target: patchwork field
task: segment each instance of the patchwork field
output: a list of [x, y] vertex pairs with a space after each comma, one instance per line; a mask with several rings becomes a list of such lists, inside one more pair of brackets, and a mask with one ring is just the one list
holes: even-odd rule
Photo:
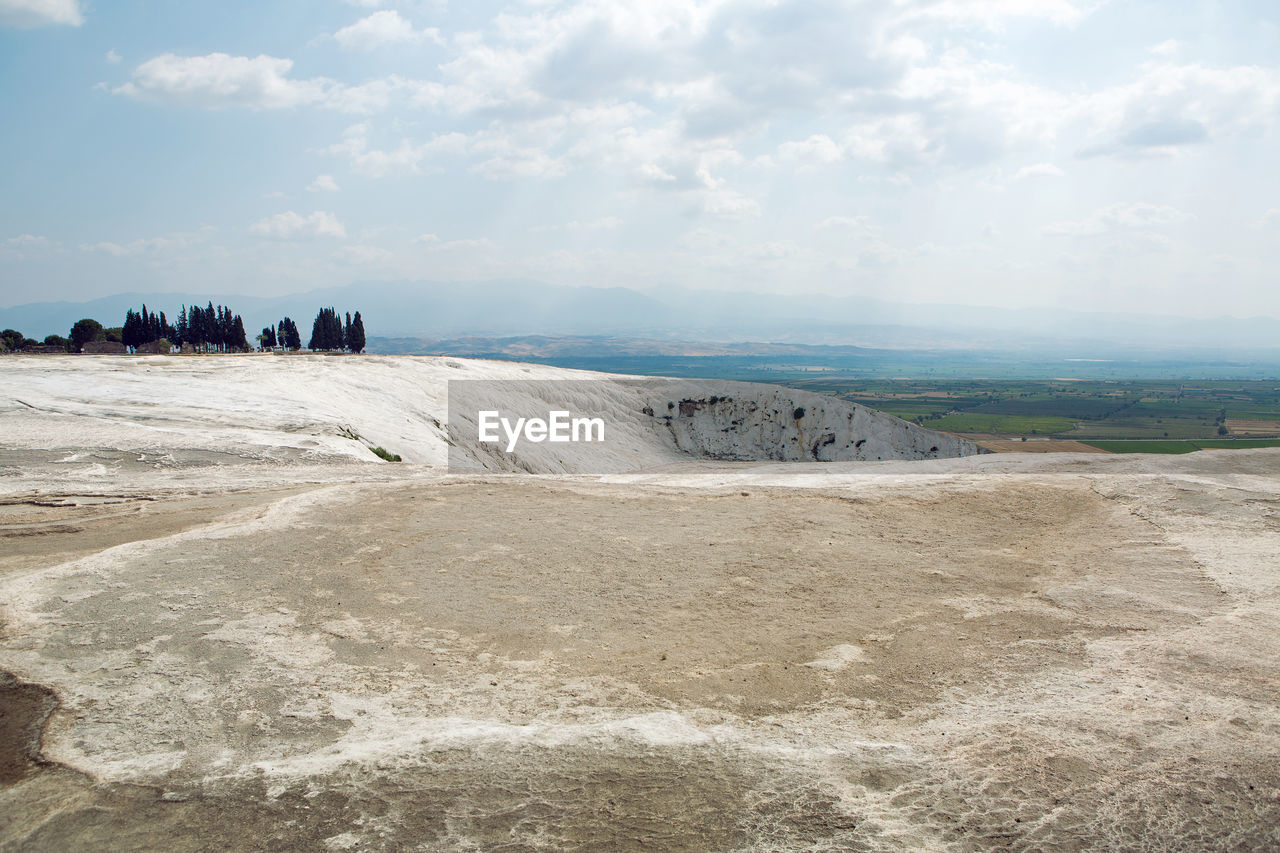
[[1091, 442], [1117, 440], [1193, 440], [1244, 437], [1280, 438], [1280, 380], [1198, 380], [1194, 382], [1163, 380], [952, 380], [884, 379], [840, 380], [827, 376], [820, 380], [795, 380], [791, 385], [834, 395], [895, 414], [916, 423], [969, 436], [1002, 437], [1043, 436]]
[[1275, 436], [1280, 435], [1280, 421], [1264, 419], [1227, 418], [1224, 422], [1229, 434], [1243, 436]]
[[1110, 452], [1093, 444], [1067, 440], [1008, 440], [975, 438], [979, 446], [997, 453], [1103, 453]]

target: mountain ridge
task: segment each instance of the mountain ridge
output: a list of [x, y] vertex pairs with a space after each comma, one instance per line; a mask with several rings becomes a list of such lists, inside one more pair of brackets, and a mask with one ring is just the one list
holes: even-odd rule
[[657, 340], [678, 336], [726, 343], [746, 339], [796, 343], [842, 345], [1019, 348], [1069, 342], [1079, 347], [1092, 345], [1181, 348], [1280, 349], [1280, 317], [1221, 317], [1198, 319], [1170, 315], [1092, 312], [1064, 309], [987, 307], [904, 303], [869, 297], [710, 291], [673, 287], [644, 291], [621, 287], [568, 286], [527, 279], [496, 279], [470, 282], [422, 280], [364, 281], [280, 296], [198, 293], [122, 293], [85, 301], [36, 302], [0, 308], [0, 325], [37, 338], [66, 332], [75, 321], [86, 316], [116, 326], [128, 307], [163, 310], [173, 318], [182, 304], [225, 304], [244, 317], [249, 333], [289, 315], [302, 326], [324, 305], [363, 313], [370, 334], [385, 338], [442, 338], [533, 335], [558, 336], [612, 334]]

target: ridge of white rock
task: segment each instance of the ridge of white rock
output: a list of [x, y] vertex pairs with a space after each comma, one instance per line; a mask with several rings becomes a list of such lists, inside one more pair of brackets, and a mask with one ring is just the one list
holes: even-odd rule
[[[8, 356], [0, 373], [0, 415], [7, 449], [72, 449], [79, 454], [107, 448], [186, 464], [202, 462], [202, 454], [275, 462], [378, 461], [369, 448], [379, 445], [408, 462], [440, 466], [451, 463], [480, 470], [570, 474], [632, 471], [693, 459], [749, 461], [824, 461], [951, 458], [980, 453], [973, 443], [834, 398], [760, 383], [644, 379], [504, 361], [404, 356], [261, 355], [257, 356]], [[523, 445], [514, 458], [474, 441], [473, 406], [456, 414], [452, 431], [448, 425], [449, 380], [479, 380], [476, 403], [500, 409], [514, 404], [605, 416], [612, 426], [608, 449], [586, 461], [578, 444]]]

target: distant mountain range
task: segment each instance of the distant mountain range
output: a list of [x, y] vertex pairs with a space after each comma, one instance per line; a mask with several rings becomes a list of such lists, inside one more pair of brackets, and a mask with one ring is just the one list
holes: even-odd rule
[[44, 302], [0, 308], [0, 328], [14, 328], [33, 338], [66, 333], [76, 320], [89, 316], [107, 325], [120, 325], [128, 307], [165, 311], [172, 321], [182, 304], [225, 304], [242, 315], [251, 338], [258, 329], [287, 315], [297, 321], [305, 340], [313, 317], [321, 306], [362, 312], [370, 338], [437, 341], [467, 337], [551, 336], [608, 336], [651, 341], [694, 341], [716, 344], [751, 341], [806, 345], [861, 346], [896, 349], [975, 349], [1036, 351], [1066, 347], [1084, 354], [1094, 351], [1186, 351], [1199, 349], [1243, 353], [1280, 353], [1280, 319], [1270, 317], [1193, 319], [1157, 315], [1115, 314], [1049, 309], [986, 308], [954, 305], [917, 305], [863, 297], [702, 291], [671, 287], [644, 292], [624, 288], [572, 287], [522, 279], [473, 282], [415, 281], [356, 282], [349, 285], [277, 297], [200, 293], [123, 293], [83, 302]]

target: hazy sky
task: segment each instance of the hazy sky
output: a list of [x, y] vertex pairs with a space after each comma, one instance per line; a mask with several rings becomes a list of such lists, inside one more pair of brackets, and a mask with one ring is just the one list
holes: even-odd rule
[[225, 0], [0, 0], [0, 306], [142, 289], [277, 294], [367, 279], [522, 277], [561, 283], [865, 294], [900, 300], [1016, 306], [1045, 305], [1199, 315], [1280, 315], [1280, 6], [1271, 0], [1208, 3], [1080, 0], [751, 0], [480, 3], [457, 0]]

